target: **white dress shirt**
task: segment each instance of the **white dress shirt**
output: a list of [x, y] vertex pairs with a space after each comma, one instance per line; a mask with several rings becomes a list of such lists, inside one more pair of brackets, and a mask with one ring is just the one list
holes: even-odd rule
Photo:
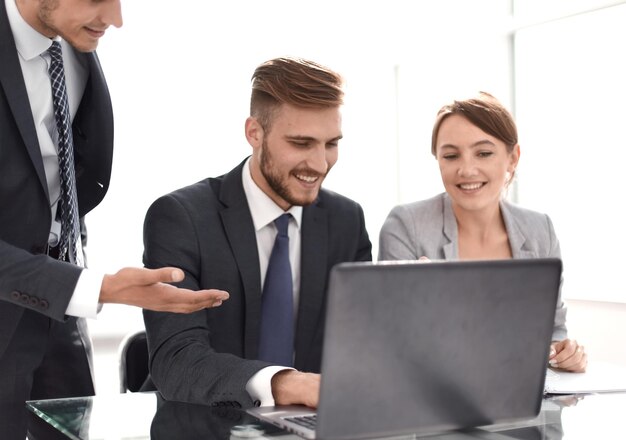
[[[60, 196], [60, 182], [58, 156], [58, 134], [53, 110], [52, 91], [48, 70], [51, 58], [47, 52], [52, 43], [51, 39], [39, 33], [24, 20], [17, 7], [14, 0], [5, 0], [8, 17], [15, 42], [28, 96], [43, 161], [50, 201], [51, 215], [52, 219], [48, 244], [53, 247], [58, 244], [61, 226], [56, 219], [57, 206]], [[98, 300], [103, 274], [92, 271], [83, 270], [67, 309], [66, 314], [74, 316], [97, 317]], [[83, 95], [88, 77], [88, 67], [80, 62], [70, 44], [57, 37], [62, 46], [64, 67], [71, 118], [73, 120]]]
[[[268, 197], [253, 181], [250, 170], [250, 158], [244, 165], [242, 175], [243, 186], [254, 225], [259, 256], [261, 279], [261, 287], [263, 286], [268, 265], [277, 232], [274, 220], [285, 212]], [[300, 282], [301, 238], [302, 206], [292, 206], [287, 212], [291, 214], [292, 218], [289, 223], [288, 231], [289, 239], [289, 255], [292, 272], [294, 303], [294, 326], [296, 325]], [[289, 367], [279, 366], [265, 367], [250, 378], [246, 386], [246, 390], [254, 401], [258, 401], [262, 407], [275, 405], [271, 389], [271, 380], [274, 374]]]

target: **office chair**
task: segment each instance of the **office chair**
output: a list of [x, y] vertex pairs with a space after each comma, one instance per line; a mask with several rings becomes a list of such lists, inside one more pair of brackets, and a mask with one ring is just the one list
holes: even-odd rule
[[119, 366], [120, 392], [125, 393], [128, 391], [135, 392], [141, 389], [149, 375], [148, 358], [148, 351], [146, 333], [144, 329], [127, 334], [119, 345]]

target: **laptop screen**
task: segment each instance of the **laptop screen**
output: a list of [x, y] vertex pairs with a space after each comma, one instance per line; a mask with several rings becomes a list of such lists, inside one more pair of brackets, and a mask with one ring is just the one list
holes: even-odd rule
[[531, 418], [539, 412], [561, 273], [561, 261], [557, 259], [442, 262], [345, 263], [334, 267], [330, 278], [317, 431], [317, 438], [339, 438], [433, 432]]

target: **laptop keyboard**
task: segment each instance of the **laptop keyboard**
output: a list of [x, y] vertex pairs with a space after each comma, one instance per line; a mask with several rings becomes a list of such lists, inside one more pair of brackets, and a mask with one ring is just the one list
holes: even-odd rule
[[291, 422], [310, 429], [315, 430], [317, 418], [316, 413], [311, 415], [295, 416], [289, 417], [285, 417], [284, 420]]

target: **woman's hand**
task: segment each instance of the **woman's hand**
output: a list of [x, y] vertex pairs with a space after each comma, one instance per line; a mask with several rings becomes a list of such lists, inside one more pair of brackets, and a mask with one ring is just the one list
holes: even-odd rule
[[576, 340], [570, 339], [566, 339], [561, 341], [556, 341], [552, 343], [550, 348], [549, 364], [551, 367], [570, 372], [585, 372], [588, 360], [583, 346], [578, 344]]

